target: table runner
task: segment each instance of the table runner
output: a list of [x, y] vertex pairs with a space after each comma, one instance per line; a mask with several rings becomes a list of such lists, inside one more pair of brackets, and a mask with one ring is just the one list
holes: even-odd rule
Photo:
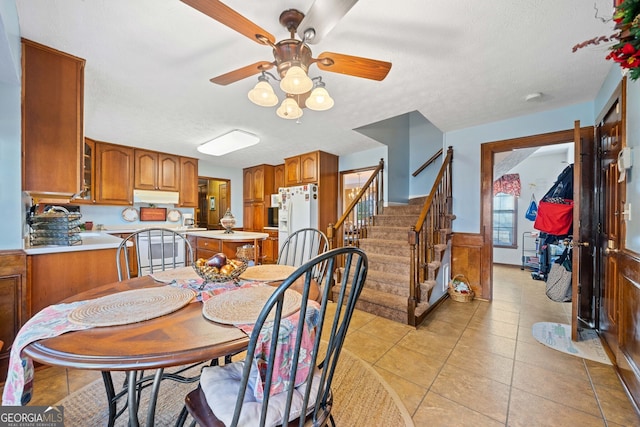
[[27, 404], [31, 399], [33, 388], [33, 378], [34, 372], [31, 358], [21, 355], [23, 349], [29, 344], [41, 339], [54, 337], [70, 331], [87, 329], [92, 327], [72, 323], [67, 319], [67, 315], [76, 308], [90, 302], [86, 300], [67, 304], [60, 304], [47, 307], [28, 320], [16, 336], [11, 349], [9, 366], [2, 399], [2, 405], [14, 406]]

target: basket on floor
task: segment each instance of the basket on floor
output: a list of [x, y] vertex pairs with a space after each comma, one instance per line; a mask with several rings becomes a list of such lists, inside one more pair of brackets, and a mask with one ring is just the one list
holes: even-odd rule
[[449, 283], [448, 292], [451, 298], [456, 301], [461, 302], [471, 302], [474, 298], [475, 294], [472, 288], [468, 279], [462, 274], [458, 274], [453, 277]]

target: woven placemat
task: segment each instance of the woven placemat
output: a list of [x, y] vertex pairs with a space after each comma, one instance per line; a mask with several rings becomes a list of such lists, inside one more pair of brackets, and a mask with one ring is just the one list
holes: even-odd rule
[[185, 267], [180, 267], [152, 273], [150, 275], [153, 279], [159, 282], [167, 283], [171, 283], [175, 280], [197, 280], [201, 278], [194, 270], [190, 265]]
[[248, 267], [240, 276], [241, 279], [267, 282], [270, 281], [282, 281], [289, 277], [297, 268], [292, 266], [273, 264], [263, 264], [265, 265], [260, 265]]
[[151, 319], [171, 313], [185, 306], [196, 296], [196, 292], [190, 289], [162, 286], [163, 287], [146, 288], [126, 291], [98, 298], [78, 307], [68, 314], [68, 319], [72, 323], [97, 327], [104, 326], [113, 326], [134, 323]]
[[[266, 302], [277, 288], [269, 286], [253, 286], [255, 287], [243, 288], [226, 292], [211, 298], [203, 304], [203, 314], [205, 318], [218, 323], [229, 324], [254, 324]], [[299, 310], [302, 298], [298, 292], [287, 290], [284, 295], [284, 302], [282, 314], [283, 317], [289, 316]], [[272, 320], [275, 315], [274, 309], [266, 320]]]

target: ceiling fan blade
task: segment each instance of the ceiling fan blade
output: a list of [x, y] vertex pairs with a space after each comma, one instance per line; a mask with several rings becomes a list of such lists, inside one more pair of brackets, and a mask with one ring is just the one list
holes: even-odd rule
[[[339, 21], [352, 7], [359, 0], [315, 0], [299, 25], [297, 31], [300, 38], [305, 40], [306, 44], [316, 44], [326, 36], [334, 27]], [[305, 38], [305, 32], [312, 28], [315, 34], [312, 38]]]
[[180, 0], [184, 3], [203, 13], [256, 42], [260, 44], [266, 44], [255, 36], [260, 35], [269, 40], [271, 44], [275, 43], [275, 37], [265, 30], [218, 0]]
[[329, 52], [322, 52], [315, 61], [317, 65], [321, 70], [381, 81], [386, 77], [392, 65], [390, 62], [383, 61]]
[[259, 72], [265, 71], [273, 67], [273, 63], [265, 61], [260, 61], [255, 63], [232, 71], [216, 77], [210, 79], [211, 82], [220, 85], [227, 85], [246, 78], [261, 73]]

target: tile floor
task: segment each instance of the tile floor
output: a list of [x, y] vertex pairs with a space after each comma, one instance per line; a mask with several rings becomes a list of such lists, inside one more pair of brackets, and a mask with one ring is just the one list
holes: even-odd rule
[[[626, 396], [612, 367], [561, 353], [539, 344], [531, 335], [531, 326], [538, 321], [555, 321], [569, 324], [570, 304], [552, 302], [544, 295], [544, 282], [532, 280], [528, 271], [496, 265], [494, 272], [494, 301], [490, 303], [476, 300], [468, 304], [448, 300], [417, 329], [362, 312], [354, 315], [345, 347], [372, 365], [399, 394], [417, 426], [582, 426], [639, 426], [640, 418]], [[32, 405], [48, 405], [56, 402], [71, 392], [98, 378], [100, 374], [52, 368], [37, 371]]]

